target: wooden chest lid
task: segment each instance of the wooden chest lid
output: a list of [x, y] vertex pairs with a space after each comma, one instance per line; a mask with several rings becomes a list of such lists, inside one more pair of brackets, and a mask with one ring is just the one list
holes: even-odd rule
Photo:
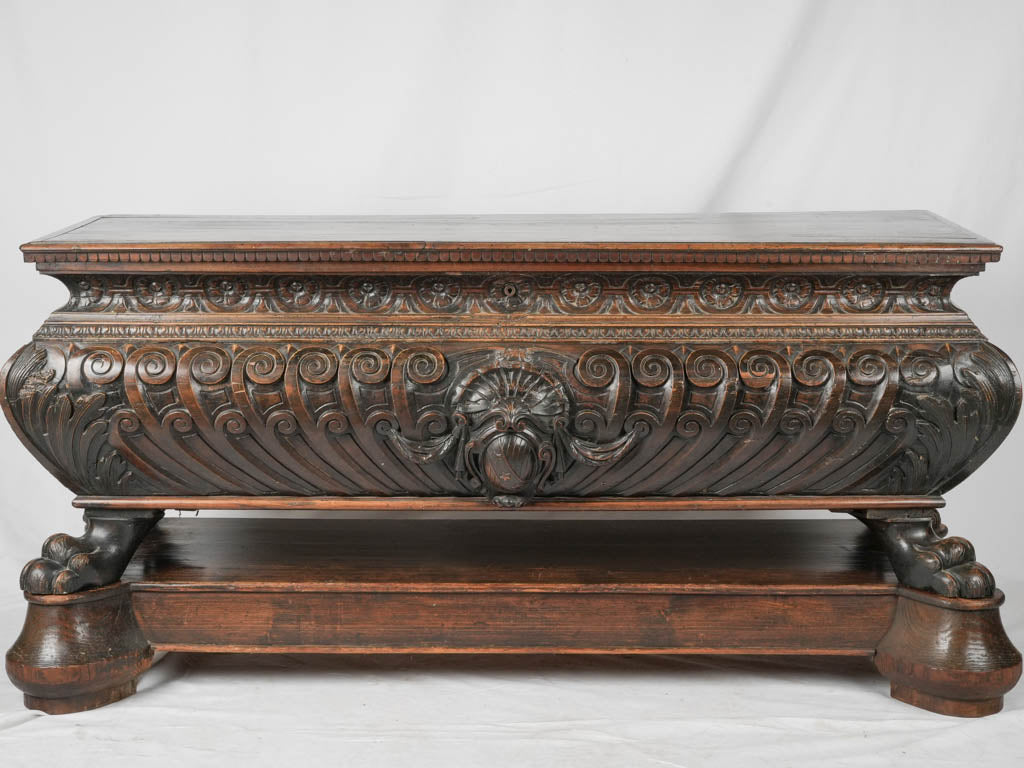
[[387, 270], [424, 268], [475, 269], [693, 269], [698, 268], [767, 269], [798, 266], [831, 270], [875, 265], [912, 272], [975, 272], [998, 257], [1001, 247], [928, 211], [855, 212], [617, 215], [379, 216], [98, 216], [21, 246], [26, 259], [45, 271], [110, 271], [116, 264], [176, 271], [235, 271], [257, 265], [288, 270], [347, 265], [349, 270], [372, 264]]

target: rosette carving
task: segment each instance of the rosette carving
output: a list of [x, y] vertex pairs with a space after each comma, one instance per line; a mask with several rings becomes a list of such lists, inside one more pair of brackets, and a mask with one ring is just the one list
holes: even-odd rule
[[630, 305], [637, 310], [643, 312], [655, 311], [667, 307], [670, 303], [673, 291], [671, 282], [668, 278], [658, 275], [645, 275], [633, 279], [628, 285], [627, 298]]
[[164, 311], [171, 310], [182, 304], [182, 296], [180, 280], [172, 276], [159, 276], [157, 277], [137, 277], [134, 282], [135, 297], [142, 308], [147, 310]]
[[382, 309], [388, 304], [391, 297], [391, 288], [388, 281], [366, 277], [352, 280], [349, 284], [348, 291], [348, 298], [358, 311], [376, 311]]
[[456, 310], [460, 305], [463, 298], [462, 284], [460, 279], [440, 275], [423, 277], [417, 280], [415, 286], [417, 296], [426, 311], [437, 311], [446, 312]]
[[949, 296], [952, 286], [951, 281], [934, 278], [922, 278], [915, 282], [909, 295], [909, 301], [914, 308], [928, 312], [949, 310]]
[[814, 287], [809, 279], [799, 276], [787, 276], [773, 279], [768, 286], [767, 297], [771, 306], [777, 310], [790, 312], [799, 310], [808, 305], [813, 295]]
[[561, 305], [569, 311], [586, 311], [598, 307], [605, 290], [604, 282], [601, 278], [582, 275], [574, 275], [562, 279], [558, 285], [557, 299]]
[[700, 302], [704, 307], [712, 311], [725, 311], [735, 308], [740, 302], [743, 295], [743, 285], [739, 279], [725, 276], [706, 279], [699, 284], [697, 295]]
[[229, 276], [218, 276], [203, 279], [203, 293], [212, 309], [230, 311], [243, 311], [249, 309], [256, 298], [256, 294], [252, 290], [249, 280], [243, 277]]
[[321, 306], [323, 286], [321, 281], [315, 278], [296, 276], [283, 276], [275, 279], [274, 290], [278, 305], [284, 310], [301, 311], [314, 311]]
[[847, 309], [855, 311], [869, 311], [877, 308], [882, 304], [885, 294], [882, 282], [876, 278], [868, 277], [853, 277], [842, 280], [838, 287], [840, 305]]
[[917, 314], [958, 311], [949, 298], [957, 277], [914, 277], [870, 273], [860, 276], [786, 274], [782, 276], [685, 275], [652, 272], [607, 274], [574, 272], [493, 277], [447, 274], [404, 276], [370, 274], [352, 277], [303, 274], [270, 276], [258, 274], [143, 276], [93, 275], [86, 277], [61, 277], [71, 294], [62, 312], [89, 313], [155, 312], [169, 314], [184, 312], [258, 314], [286, 312], [394, 315], [466, 312], [483, 314], [530, 313], [561, 315], [641, 315], [660, 313], [703, 315], [752, 311], [800, 315], [824, 312], [857, 315], [866, 312]]

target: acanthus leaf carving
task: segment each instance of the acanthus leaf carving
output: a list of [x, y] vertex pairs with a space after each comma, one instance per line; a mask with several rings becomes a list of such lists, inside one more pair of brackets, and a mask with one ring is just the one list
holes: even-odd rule
[[647, 495], [928, 494], [943, 492], [969, 474], [1004, 439], [1021, 405], [1016, 373], [1004, 354], [985, 342], [917, 344], [908, 351], [893, 343], [825, 348], [795, 344], [642, 346], [634, 344], [482, 346], [465, 342], [440, 345], [183, 341], [165, 344], [94, 340], [70, 347], [39, 341], [17, 354], [6, 375], [6, 408], [22, 437], [66, 485], [83, 494], [374, 495], [487, 496], [499, 504], [520, 505], [537, 496]]
[[108, 440], [111, 414], [119, 407], [116, 392], [97, 390], [85, 381], [90, 378], [101, 386], [114, 382], [120, 374], [119, 353], [108, 348], [100, 348], [84, 354], [72, 346], [70, 358], [66, 360], [61, 353], [29, 344], [14, 354], [3, 384], [5, 411], [36, 456], [64, 485], [79, 493], [149, 493], [152, 489]]

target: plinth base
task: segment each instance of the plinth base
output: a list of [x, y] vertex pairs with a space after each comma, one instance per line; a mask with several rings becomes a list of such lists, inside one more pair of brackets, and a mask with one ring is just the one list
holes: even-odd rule
[[[625, 653], [851, 655], [872, 658], [893, 684], [893, 697], [941, 713], [973, 716], [994, 713], [1020, 674], [1020, 656], [1006, 638], [997, 617], [1001, 594], [990, 600], [946, 600], [900, 587], [873, 536], [855, 521], [565, 521], [166, 519], [149, 534], [124, 575], [124, 586], [103, 588], [130, 598], [131, 611], [123, 617], [136, 626], [147, 662], [152, 650], [199, 652], [486, 653]], [[92, 687], [58, 697], [24, 687], [28, 676], [12, 667], [11, 654], [30, 657], [35, 635], [23, 635], [8, 656], [8, 672], [26, 694], [26, 703], [54, 713], [107, 704], [132, 692], [137, 674], [119, 679], [82, 669]], [[74, 616], [40, 614], [37, 606], [48, 601], [86, 600], [95, 590], [61, 598], [31, 598], [29, 621], [59, 635]], [[106, 640], [132, 632], [109, 624]], [[74, 677], [76, 667], [68, 661], [61, 675]]]

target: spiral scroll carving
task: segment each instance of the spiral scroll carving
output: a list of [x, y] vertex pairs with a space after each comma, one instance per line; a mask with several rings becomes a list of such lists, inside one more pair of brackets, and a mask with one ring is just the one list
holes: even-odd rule
[[[537, 496], [639, 496], [825, 494], [927, 494], [944, 492], [972, 472], [1005, 437], [1021, 406], [1017, 375], [1005, 355], [986, 342], [857, 344], [827, 349], [803, 344], [723, 345], [522, 345], [482, 348], [467, 342], [425, 345], [178, 342], [173, 344], [94, 343], [71, 347], [39, 341], [16, 354], [3, 381], [5, 408], [21, 437], [57, 477], [77, 493], [99, 495], [425, 495], [486, 496], [498, 504], [520, 505]], [[779, 302], [795, 304], [806, 299], [801, 281], [779, 287]], [[309, 286], [287, 285], [296, 301], [317, 291]], [[599, 295], [584, 284], [573, 297]], [[735, 297], [730, 286], [718, 286], [728, 302]]]

